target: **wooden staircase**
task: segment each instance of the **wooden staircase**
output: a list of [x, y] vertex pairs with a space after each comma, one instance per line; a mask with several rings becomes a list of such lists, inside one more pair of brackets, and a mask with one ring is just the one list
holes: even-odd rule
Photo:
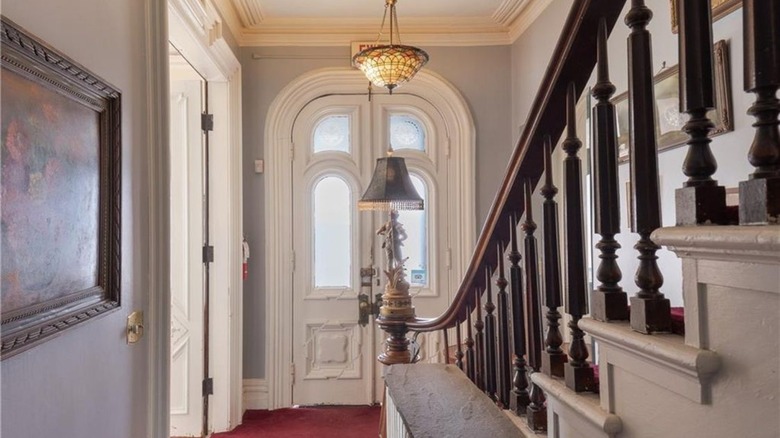
[[[677, 227], [661, 228], [651, 40], [647, 27], [653, 16], [642, 0], [632, 0], [624, 21], [628, 27], [630, 139], [633, 229], [640, 237], [635, 247], [640, 265], [633, 277], [638, 291], [629, 298], [616, 255], [619, 228], [616, 115], [611, 99], [616, 89], [609, 79], [607, 40], [626, 2], [622, 0], [575, 0], [519, 141], [484, 226], [467, 271], [450, 307], [438, 318], [378, 319], [389, 335], [388, 345], [402, 345], [409, 332], [440, 332], [451, 350], [444, 355], [453, 365], [392, 365], [387, 375], [388, 394], [398, 425], [398, 436], [548, 436], [568, 438], [625, 437], [780, 437], [780, 323], [780, 102], [776, 97], [780, 82], [780, 3], [770, 0], [743, 0], [745, 90], [756, 95], [749, 113], [756, 118], [755, 135], [747, 160], [756, 168], [740, 185], [739, 224], [734, 226], [734, 208], [725, 206], [725, 190], [712, 177], [718, 170], [707, 139], [713, 123], [705, 116], [714, 103], [711, 53], [712, 27], [709, 1], [679, 0], [681, 111], [687, 114], [688, 154], [681, 168], [688, 179], [675, 193]], [[586, 280], [581, 144], [574, 116], [575, 104], [595, 68], [597, 80], [591, 91], [596, 103], [592, 110], [593, 216], [600, 262], [592, 290]], [[664, 281], [655, 254], [663, 245], [675, 252], [683, 264], [684, 313], [674, 309], [660, 291]], [[553, 150], [559, 142], [565, 153], [561, 208], [553, 177]], [[447, 386], [435, 410], [430, 407], [436, 397], [410, 401], [410, 393]], [[531, 199], [535, 187], [544, 198], [540, 224], [535, 222]], [[447, 433], [436, 435], [419, 424], [435, 424]], [[499, 414], [515, 416], [511, 434]]]

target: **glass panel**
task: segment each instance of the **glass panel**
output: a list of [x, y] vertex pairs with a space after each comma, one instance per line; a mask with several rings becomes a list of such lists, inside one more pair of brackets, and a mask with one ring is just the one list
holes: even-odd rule
[[412, 286], [426, 286], [429, 284], [428, 253], [428, 236], [427, 209], [431, 208], [428, 202], [428, 194], [426, 184], [418, 175], [410, 174], [411, 179], [416, 190], [424, 200], [425, 206], [425, 210], [415, 210], [399, 211], [399, 221], [404, 227], [407, 233], [407, 238], [403, 243], [403, 256], [408, 258], [405, 265], [409, 281]]
[[350, 190], [345, 181], [337, 177], [329, 176], [317, 183], [313, 191], [314, 211], [314, 287], [351, 287], [351, 230], [352, 208], [350, 201]]
[[395, 150], [408, 149], [423, 151], [425, 150], [425, 131], [423, 126], [418, 119], [411, 115], [405, 114], [390, 115], [390, 144]]
[[346, 115], [333, 115], [325, 118], [318, 123], [314, 131], [313, 142], [313, 149], [314, 153], [325, 151], [335, 151], [350, 152], [350, 118]]

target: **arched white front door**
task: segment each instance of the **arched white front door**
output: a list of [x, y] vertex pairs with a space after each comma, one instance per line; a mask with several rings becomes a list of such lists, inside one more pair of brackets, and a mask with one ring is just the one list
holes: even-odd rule
[[[391, 143], [396, 156], [404, 156], [413, 182], [427, 203], [424, 212], [400, 212], [409, 237], [404, 243], [404, 255], [418, 316], [437, 316], [446, 308], [462, 275], [473, 245], [474, 231], [473, 167], [473, 124], [461, 96], [445, 81], [433, 74], [424, 72], [392, 96], [382, 93], [367, 96], [365, 78], [355, 70], [331, 69], [310, 73], [288, 85], [272, 104], [266, 126], [268, 176], [266, 245], [269, 333], [267, 354], [270, 408], [293, 405], [374, 403], [381, 396], [377, 358], [383, 336], [372, 323], [362, 328], [358, 323], [358, 293], [381, 294], [385, 283], [381, 269], [385, 260], [377, 230], [387, 219], [386, 214], [358, 211], [357, 204], [372, 176], [376, 159], [385, 155]], [[371, 266], [378, 269], [370, 291], [361, 286], [360, 270]], [[436, 360], [439, 345], [433, 337], [423, 343], [423, 360]]]

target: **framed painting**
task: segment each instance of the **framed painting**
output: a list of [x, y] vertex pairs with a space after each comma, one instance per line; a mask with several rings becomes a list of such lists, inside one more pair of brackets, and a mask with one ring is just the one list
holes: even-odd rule
[[120, 306], [120, 206], [121, 95], [117, 89], [3, 17], [2, 22], [1, 102], [2, 108], [2, 207], [0, 215], [3, 236], [0, 251], [2, 342], [0, 357], [4, 359], [52, 338], [70, 328], [106, 314]]
[[[662, 71], [654, 77], [654, 85], [657, 147], [659, 152], [682, 145], [686, 144], [689, 136], [681, 130], [687, 120], [687, 115], [680, 112], [679, 104], [679, 66], [675, 65]], [[710, 133], [710, 138], [734, 130], [731, 98], [728, 43], [724, 40], [720, 40], [713, 46], [715, 83], [715, 107], [706, 114], [716, 127]], [[628, 93], [624, 92], [611, 100], [616, 105], [618, 141], [618, 163], [628, 162], [629, 158], [629, 136]]]
[[[712, 11], [712, 18], [713, 22], [727, 15], [742, 6], [742, 0], [710, 0]], [[671, 18], [672, 32], [676, 34], [679, 30], [678, 4], [680, 0], [670, 0]]]

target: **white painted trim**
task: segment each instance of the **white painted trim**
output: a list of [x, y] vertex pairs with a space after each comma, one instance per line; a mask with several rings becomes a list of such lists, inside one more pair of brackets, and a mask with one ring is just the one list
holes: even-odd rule
[[[289, 83], [270, 104], [265, 129], [265, 156], [267, 169], [265, 184], [266, 213], [265, 217], [266, 309], [266, 373], [269, 389], [269, 407], [273, 409], [290, 406], [292, 395], [289, 368], [292, 355], [292, 328], [288, 317], [292, 314], [292, 275], [290, 238], [292, 231], [292, 195], [290, 186], [291, 134], [295, 115], [311, 100], [326, 93], [364, 92], [366, 80], [362, 73], [352, 68], [327, 68], [306, 73]], [[475, 130], [472, 117], [464, 98], [454, 86], [439, 75], [425, 68], [398, 93], [410, 93], [423, 97], [439, 110], [447, 126], [447, 133], [451, 142], [453, 166], [450, 170], [450, 180], [454, 182], [450, 189], [450, 209], [454, 224], [460, 223], [458, 235], [450, 235], [461, 244], [461, 251], [453, 255], [451, 275], [454, 280], [451, 284], [458, 284], [467, 266], [475, 240]]]
[[547, 7], [551, 4], [553, 0], [535, 0], [530, 2], [509, 26], [508, 39], [513, 43], [530, 27]]
[[780, 263], [780, 226], [712, 226], [674, 227], [660, 228], [653, 232], [651, 237], [653, 241], [675, 252], [682, 258], [703, 258], [714, 260], [771, 263], [775, 264]]
[[209, 111], [215, 115], [215, 127], [210, 136], [211, 171], [210, 188], [210, 238], [215, 250], [215, 261], [211, 267], [210, 368], [215, 384], [214, 393], [210, 405], [210, 422], [212, 430], [217, 432], [230, 430], [240, 424], [243, 411], [242, 402], [242, 314], [241, 245], [243, 230], [242, 200], [241, 79], [240, 63], [222, 36], [222, 22], [211, 0], [204, 2], [197, 0], [168, 0], [167, 7], [170, 21], [169, 40], [209, 83]]
[[623, 430], [623, 423], [620, 417], [604, 410], [599, 406], [598, 395], [585, 393], [579, 394], [569, 389], [560, 379], [556, 379], [539, 372], [531, 374], [532, 381], [542, 389], [547, 397], [548, 436], [555, 437], [560, 437], [558, 421], [551, 421], [556, 416], [564, 419], [574, 429], [579, 431], [583, 436], [594, 437], [614, 437]]
[[[306, 17], [268, 17], [257, 0], [215, 0], [215, 4], [222, 14], [240, 46], [349, 46], [352, 41], [372, 41], [376, 39], [378, 27], [378, 17], [358, 18]], [[491, 16], [478, 16], [406, 17], [403, 21], [403, 41], [408, 44], [438, 46], [474, 46], [507, 45], [514, 43], [552, 2], [552, 0], [504, 0]]]
[[149, 278], [149, 295], [146, 326], [149, 345], [147, 392], [147, 437], [154, 438], [168, 437], [169, 431], [170, 301], [168, 245], [169, 246], [169, 106], [167, 22], [167, 3], [151, 0], [145, 0], [146, 48], [147, 56], [146, 89], [147, 109], [146, 119], [147, 131], [146, 145], [147, 151], [149, 220], [148, 225], [149, 252], [146, 256]]
[[269, 409], [268, 394], [268, 385], [265, 379], [243, 379], [243, 398], [244, 410], [265, 410]]
[[708, 404], [712, 377], [719, 369], [721, 364], [720, 356], [714, 352], [685, 345], [683, 337], [670, 334], [656, 334], [649, 336], [633, 331], [627, 322], [604, 323], [588, 318], [583, 318], [578, 324], [580, 328], [594, 338], [599, 344], [599, 366], [602, 384], [601, 393], [605, 397], [602, 401], [607, 406], [611, 406], [610, 395], [615, 393], [613, 388], [604, 387], [612, 382], [611, 367], [616, 366], [646, 378], [660, 386], [700, 404]]

